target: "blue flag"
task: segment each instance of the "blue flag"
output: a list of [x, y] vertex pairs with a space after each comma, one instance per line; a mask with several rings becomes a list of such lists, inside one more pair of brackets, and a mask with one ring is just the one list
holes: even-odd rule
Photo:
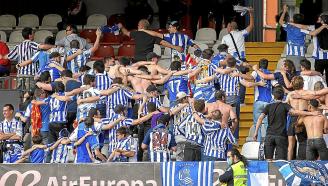
[[278, 161], [274, 163], [278, 168], [280, 173], [288, 186], [297, 185], [309, 185], [313, 184], [318, 185], [328, 185], [328, 161], [289, 161], [291, 162], [285, 161]]
[[162, 185], [165, 186], [212, 186], [213, 184], [213, 176], [214, 162], [208, 161], [206, 162], [163, 162], [161, 165], [161, 169]]
[[268, 173], [269, 169], [269, 166], [267, 161], [248, 161], [248, 184], [247, 184], [248, 186], [269, 185], [269, 181], [268, 177], [269, 177]]

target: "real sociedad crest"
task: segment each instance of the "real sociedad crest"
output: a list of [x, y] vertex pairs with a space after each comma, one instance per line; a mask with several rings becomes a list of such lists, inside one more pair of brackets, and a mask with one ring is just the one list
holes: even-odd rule
[[318, 161], [291, 161], [290, 164], [291, 169], [295, 175], [307, 181], [317, 184], [328, 185], [328, 172], [326, 167]]
[[184, 167], [179, 170], [178, 177], [179, 181], [179, 185], [184, 186], [192, 186], [193, 184], [193, 180], [191, 176], [191, 171], [189, 167], [187, 166], [185, 167]]

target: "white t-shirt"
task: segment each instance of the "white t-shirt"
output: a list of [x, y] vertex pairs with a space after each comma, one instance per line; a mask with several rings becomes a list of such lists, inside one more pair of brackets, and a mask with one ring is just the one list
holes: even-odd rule
[[[241, 58], [245, 58], [245, 37], [249, 34], [245, 28], [244, 30], [240, 31], [232, 31], [230, 32], [232, 35], [235, 41], [237, 47], [240, 54]], [[224, 44], [228, 45], [228, 53], [232, 55], [237, 58], [238, 58], [238, 55], [236, 50], [232, 39], [229, 33], [222, 38], [222, 44]]]
[[318, 76], [308, 76], [302, 75], [302, 77], [304, 81], [304, 85], [303, 89], [306, 90], [312, 90], [313, 92], [314, 88], [314, 84], [319, 81], [321, 81], [326, 89], [327, 86], [322, 77]]

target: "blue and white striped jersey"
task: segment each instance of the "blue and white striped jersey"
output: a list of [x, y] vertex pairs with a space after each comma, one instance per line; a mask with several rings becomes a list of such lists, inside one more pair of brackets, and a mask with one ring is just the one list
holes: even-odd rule
[[[183, 121], [185, 121], [188, 116], [192, 114], [192, 110], [190, 106], [185, 106], [179, 113], [175, 114], [171, 120], [171, 124], [173, 125], [174, 129], [174, 134], [175, 136], [184, 135], [179, 129], [179, 128]], [[180, 104], [178, 104], [170, 109], [171, 111], [180, 106]]]
[[170, 103], [171, 106], [173, 102], [176, 101], [176, 97], [177, 93], [182, 92], [186, 92], [184, 93], [188, 94], [188, 82], [189, 78], [188, 75], [183, 75], [181, 76], [174, 76], [170, 77], [168, 81], [165, 83], [164, 88], [166, 90], [168, 90], [169, 97]]
[[[238, 77], [234, 77], [229, 74], [218, 74], [217, 77], [221, 87], [221, 90], [225, 91], [227, 97], [228, 96], [232, 96], [239, 95], [240, 80], [241, 82], [242, 78]], [[237, 72], [239, 71], [237, 70], [236, 70]], [[229, 68], [228, 66], [227, 68]]]
[[236, 141], [230, 129], [231, 128], [221, 128], [220, 122], [216, 121], [212, 121], [206, 120], [204, 125], [202, 127], [205, 134], [205, 142], [204, 153], [205, 155], [222, 159], [226, 159], [227, 141], [228, 141], [233, 144], [237, 143], [236, 142]]
[[[30, 60], [33, 56], [38, 50], [39, 44], [30, 40], [25, 40], [20, 44], [15, 46], [15, 47], [8, 55], [8, 59], [13, 60], [17, 60], [18, 62], [18, 64], [24, 61]], [[23, 75], [35, 75], [36, 70], [35, 65], [33, 63], [26, 66], [22, 67], [18, 69], [18, 74]]]
[[107, 97], [108, 108], [107, 109], [111, 108], [112, 109], [113, 109], [118, 105], [128, 106], [129, 100], [132, 98], [133, 94], [133, 93], [125, 89], [121, 89], [123, 88], [120, 89], [112, 94], [108, 96]]
[[[118, 142], [116, 134], [116, 130], [121, 127], [130, 127], [132, 125], [133, 119], [128, 118], [120, 122], [111, 129], [109, 129], [109, 137], [108, 135], [109, 143], [109, 153], [113, 152], [117, 147]], [[115, 114], [110, 118], [106, 118], [102, 120], [102, 125], [105, 125], [110, 123], [111, 122], [116, 120], [122, 116], [119, 114]]]
[[[50, 119], [49, 123], [66, 123], [67, 121], [66, 116], [67, 118], [67, 102], [58, 100], [58, 99], [52, 97], [48, 97], [43, 101], [49, 104], [51, 112], [50, 113]], [[66, 94], [62, 92], [57, 94], [60, 96], [64, 96]]]
[[[205, 138], [203, 130], [201, 124], [196, 121], [196, 120], [191, 113], [190, 115], [187, 116], [187, 117], [182, 123], [179, 128], [179, 131], [184, 134], [187, 140], [199, 144], [197, 145], [203, 146], [204, 142], [204, 138]], [[198, 113], [199, 114], [201, 118], [205, 118], [204, 114]]]
[[174, 49], [171, 49], [171, 58], [172, 62], [174, 60], [174, 56], [178, 56], [180, 59], [180, 60], [184, 62], [186, 58], [186, 54], [188, 53], [188, 47], [194, 45], [194, 41], [187, 35], [182, 33], [177, 32], [175, 33], [168, 33], [163, 35], [163, 39], [168, 42], [172, 44], [172, 45], [179, 46], [183, 48], [183, 52], [180, 52]]
[[[118, 149], [126, 151], [135, 151], [133, 152], [137, 153], [136, 147], [135, 147], [133, 139], [129, 136], [123, 139], [119, 140], [118, 140], [116, 149]], [[129, 160], [130, 158], [121, 154], [120, 156], [116, 157], [114, 157], [113, 161], [125, 162], [129, 162]]]
[[[156, 109], [160, 109], [158, 108], [162, 107], [162, 103], [160, 101], [158, 97], [151, 97], [151, 99], [150, 97], [144, 107], [143, 112], [144, 115], [147, 115], [148, 113], [147, 103], [151, 102], [154, 103], [155, 103], [156, 107]], [[139, 104], [141, 104], [141, 101], [143, 100], [139, 100]]]
[[306, 50], [305, 42], [306, 36], [306, 34], [309, 34], [309, 31], [298, 28], [287, 23], [283, 25], [282, 25], [284, 29], [287, 33], [287, 50], [286, 55], [295, 56], [305, 56]]
[[[89, 48], [88, 50], [84, 50], [82, 54], [79, 55], [72, 60], [67, 62], [67, 69], [70, 70], [74, 73], [78, 73], [80, 68], [80, 67], [85, 66], [88, 60], [91, 56], [91, 51]], [[67, 52], [67, 56], [70, 56], [77, 52], [78, 49], [75, 49], [75, 48], [68, 51]]]
[[148, 156], [151, 162], [163, 162], [170, 161], [170, 150], [171, 148], [176, 146], [176, 144], [175, 139], [173, 134], [167, 130], [163, 124], [158, 124], [157, 126], [149, 130], [145, 136], [143, 141], [142, 143], [146, 145], [148, 145]]
[[[198, 66], [194, 66], [193, 68], [194, 70], [198, 68], [202, 68], [201, 72], [197, 75], [196, 80], [201, 80], [211, 76], [215, 74], [215, 71], [217, 67], [215, 65], [211, 64], [211, 61], [204, 59], [198, 63]], [[198, 87], [212, 86], [214, 85], [214, 81], [211, 81], [207, 83], [197, 84], [196, 87]]]
[[110, 88], [111, 86], [112, 81], [110, 77], [107, 73], [108, 72], [103, 72], [105, 73], [97, 73], [95, 74], [95, 78], [96, 86], [95, 84], [96, 89], [101, 90], [106, 90]]
[[[77, 118], [78, 122], [81, 118], [86, 118], [90, 109], [92, 108], [96, 108], [96, 102], [92, 103], [85, 103], [78, 105], [77, 112]], [[100, 96], [100, 91], [97, 89], [93, 87], [90, 87], [89, 89], [82, 91], [84, 92], [80, 95], [80, 99], [83, 99], [91, 97]], [[84, 84], [82, 87], [85, 86]]]
[[59, 144], [52, 152], [52, 157], [50, 163], [67, 163], [68, 161], [67, 157], [69, 152], [69, 149], [73, 147], [73, 144], [63, 145], [65, 144]]
[[5, 119], [1, 122], [0, 123], [0, 133], [8, 134], [11, 133], [17, 133], [15, 134], [21, 137], [23, 137], [23, 132], [22, 123], [14, 118], [10, 121], [9, 121]]

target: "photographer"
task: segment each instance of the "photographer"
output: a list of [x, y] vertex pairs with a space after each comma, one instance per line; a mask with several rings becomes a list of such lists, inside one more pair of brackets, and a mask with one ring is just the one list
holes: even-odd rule
[[1, 143], [0, 147], [1, 147], [0, 151], [2, 152], [3, 156], [3, 162], [6, 163], [13, 163], [19, 159], [20, 159], [23, 149], [22, 136], [23, 134], [22, 123], [14, 118], [14, 109], [13, 105], [9, 104], [5, 104], [3, 107], [3, 115], [5, 119], [1, 122], [0, 123], [0, 139]]

